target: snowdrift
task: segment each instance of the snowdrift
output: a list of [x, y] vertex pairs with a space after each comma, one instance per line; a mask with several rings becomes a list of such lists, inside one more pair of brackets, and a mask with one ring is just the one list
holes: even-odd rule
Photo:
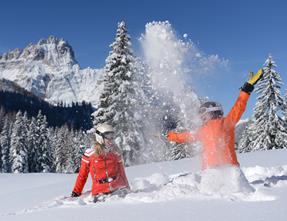
[[241, 170], [233, 167], [223, 167], [215, 169], [211, 169], [201, 172], [199, 168], [199, 158], [186, 159], [178, 161], [157, 163], [127, 168], [127, 173], [132, 190], [125, 198], [114, 196], [107, 198], [105, 202], [93, 203], [89, 193], [90, 183], [86, 183], [85, 192], [79, 199], [72, 199], [64, 196], [69, 196], [77, 174], [0, 174], [0, 220], [61, 220], [65, 219], [74, 220], [82, 219], [109, 220], [172, 220], [176, 219], [187, 220], [265, 220], [269, 219], [278, 220], [286, 220], [284, 209], [286, 205], [287, 189], [287, 150], [279, 150], [275, 151], [261, 152], [238, 155], [241, 163]]

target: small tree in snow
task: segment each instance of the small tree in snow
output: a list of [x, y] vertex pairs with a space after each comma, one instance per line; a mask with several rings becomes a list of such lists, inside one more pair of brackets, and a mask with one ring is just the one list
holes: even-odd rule
[[281, 148], [286, 145], [286, 129], [284, 125], [283, 121], [279, 114], [281, 110], [283, 103], [283, 99], [280, 94], [280, 90], [282, 83], [281, 78], [279, 74], [275, 69], [276, 65], [271, 56], [269, 56], [265, 63], [263, 79], [259, 81], [255, 91], [259, 94], [258, 95], [253, 115], [244, 135], [239, 145], [239, 149], [244, 152], [246, 151], [265, 150], [276, 149]]
[[139, 152], [142, 140], [142, 135], [141, 126], [138, 119], [136, 117], [136, 111], [138, 99], [138, 90], [141, 90], [135, 77], [136, 73], [135, 62], [131, 49], [131, 45], [130, 38], [127, 32], [126, 26], [124, 22], [120, 22], [118, 25], [115, 41], [111, 45], [112, 50], [106, 60], [105, 74], [103, 82], [104, 88], [100, 98], [100, 103], [98, 109], [94, 114], [94, 125], [105, 122], [113, 125], [116, 130], [116, 137], [115, 141], [121, 150], [124, 157], [125, 163], [127, 165], [135, 164], [137, 160], [137, 153]]

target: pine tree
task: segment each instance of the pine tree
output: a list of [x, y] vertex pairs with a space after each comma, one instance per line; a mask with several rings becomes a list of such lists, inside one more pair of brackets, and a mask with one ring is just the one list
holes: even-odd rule
[[73, 131], [73, 135], [72, 152], [72, 154], [73, 152], [71, 161], [72, 163], [72, 172], [77, 172], [79, 169], [81, 163], [81, 159], [87, 146], [90, 146], [89, 142], [86, 142], [85, 133], [81, 130], [77, 131]]
[[0, 173], [2, 171], [2, 167], [3, 163], [2, 158], [2, 147], [0, 142]]
[[277, 141], [282, 148], [287, 148], [287, 131], [286, 133], [287, 127], [287, 90], [284, 97], [284, 102], [282, 106], [282, 110], [283, 120], [284, 121], [283, 124], [283, 129], [282, 127], [280, 128], [281, 132], [281, 137], [279, 136], [277, 136], [281, 139], [276, 139], [280, 141]]
[[75, 145], [76, 138], [73, 130], [72, 130], [67, 133], [67, 138], [65, 144], [66, 157], [65, 168], [64, 172], [67, 173], [74, 173], [79, 165], [80, 164], [75, 165], [76, 162], [77, 164], [76, 156], [77, 158], [78, 149], [79, 147]]
[[68, 155], [68, 147], [66, 143], [66, 142], [68, 138], [68, 128], [66, 125], [59, 128], [56, 131], [55, 156], [54, 155], [55, 160], [55, 168], [57, 173], [63, 173], [67, 172], [67, 160], [69, 156]]
[[24, 173], [28, 172], [28, 156], [26, 143], [27, 131], [26, 125], [23, 123], [26, 122], [27, 117], [25, 113], [24, 115], [19, 111], [16, 116], [15, 122], [12, 129], [11, 142], [11, 154], [12, 172], [17, 173]]
[[120, 22], [118, 25], [116, 37], [114, 42], [111, 46], [112, 50], [106, 60], [105, 73], [103, 81], [104, 88], [100, 98], [100, 103], [98, 109], [94, 114], [94, 125], [105, 122], [113, 125], [116, 130], [116, 137], [115, 141], [121, 150], [124, 157], [125, 163], [127, 165], [131, 165], [136, 163], [138, 157], [137, 153], [139, 152], [143, 135], [140, 128], [139, 119], [136, 119], [135, 114], [138, 100], [137, 93], [140, 88], [136, 80], [135, 58], [134, 57], [131, 50], [131, 42], [124, 22]]
[[29, 172], [37, 172], [37, 168], [38, 160], [36, 157], [36, 150], [37, 140], [38, 136], [36, 132], [37, 130], [36, 120], [33, 116], [30, 121], [29, 128], [28, 127], [27, 142], [28, 156], [29, 168]]
[[39, 112], [36, 119], [36, 134], [35, 153], [37, 161], [36, 170], [38, 172], [49, 172], [51, 169], [51, 163], [52, 165], [51, 158], [51, 153], [48, 135], [48, 127], [47, 123], [46, 116], [42, 115], [41, 111], [39, 111]]
[[285, 142], [284, 137], [286, 137], [286, 130], [283, 121], [280, 116], [280, 111], [282, 107], [283, 103], [283, 99], [280, 94], [280, 90], [282, 83], [281, 78], [279, 74], [275, 69], [276, 65], [271, 56], [269, 56], [265, 63], [263, 79], [259, 81], [255, 91], [259, 94], [258, 95], [251, 121], [246, 130], [247, 130], [244, 136], [248, 136], [247, 141], [245, 137], [241, 140], [238, 148], [245, 152], [245, 151], [268, 150], [281, 148], [286, 145]]
[[50, 148], [51, 163], [50, 168], [50, 172], [56, 172], [55, 163], [54, 164], [55, 160], [55, 150], [56, 138], [56, 134], [55, 130], [56, 131], [53, 127], [49, 127], [48, 129], [48, 133]]
[[11, 128], [8, 117], [5, 117], [3, 128], [0, 134], [0, 138], [1, 154], [1, 160], [2, 162], [1, 171], [4, 173], [10, 172], [11, 165], [10, 162], [10, 144]]
[[252, 125], [256, 125], [253, 123], [251, 123], [252, 118], [247, 124], [245, 128], [242, 133], [241, 137], [239, 141], [238, 147], [238, 151], [241, 153], [244, 152], [248, 152], [253, 151], [250, 149], [251, 145], [249, 145], [251, 142], [251, 136], [250, 136], [252, 132]]
[[50, 172], [51, 170], [52, 161], [51, 152], [51, 148], [49, 140], [48, 131], [48, 126], [47, 119], [45, 115], [42, 115], [42, 117], [40, 120], [40, 131], [42, 143], [43, 158], [42, 165], [41, 165], [43, 169], [42, 171], [45, 172]]
[[0, 108], [0, 131], [1, 131], [4, 125], [5, 113], [4, 109], [1, 107]]

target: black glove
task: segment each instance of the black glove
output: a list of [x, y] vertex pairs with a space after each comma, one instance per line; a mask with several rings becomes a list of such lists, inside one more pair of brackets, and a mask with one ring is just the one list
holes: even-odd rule
[[78, 193], [77, 193], [73, 191], [71, 195], [71, 197], [78, 197], [82, 194]]
[[241, 90], [249, 94], [254, 90], [254, 86], [247, 82], [245, 82], [243, 86], [242, 85]]
[[263, 77], [263, 73], [264, 75], [263, 69], [259, 69], [257, 73], [255, 75], [252, 71], [250, 74], [250, 78], [241, 88], [241, 90], [249, 94], [254, 90], [254, 85]]

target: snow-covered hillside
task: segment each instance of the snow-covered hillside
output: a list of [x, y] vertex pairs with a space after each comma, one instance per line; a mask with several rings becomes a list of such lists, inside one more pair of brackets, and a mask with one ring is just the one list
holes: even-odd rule
[[[133, 192], [123, 199], [115, 197], [110, 199], [103, 203], [91, 203], [89, 195], [83, 195], [80, 199], [73, 201], [61, 199], [70, 194], [77, 174], [0, 174], [0, 220], [6, 221], [17, 220], [41, 221], [60, 220], [115, 220], [122, 221], [137, 220], [141, 221], [152, 220], [216, 220], [220, 221], [225, 220], [286, 220], [287, 176], [287, 150], [277, 150], [275, 151], [256, 152], [245, 154], [240, 154], [239, 159], [242, 169], [250, 184], [244, 182], [235, 170], [230, 168], [200, 172], [200, 158], [195, 158], [169, 162], [155, 163], [127, 168], [127, 173]], [[85, 187], [86, 192], [90, 187], [90, 182]]]
[[97, 104], [100, 89], [97, 85], [98, 80], [101, 75], [102, 70], [90, 69], [92, 68], [81, 69], [75, 58], [73, 49], [65, 40], [51, 36], [47, 39], [42, 39], [36, 44], [31, 44], [22, 50], [23, 49], [14, 49], [7, 53], [0, 55], [0, 78], [7, 79], [13, 81], [22, 87], [38, 96], [43, 98], [52, 103], [56, 103], [62, 101], [68, 103], [78, 101], [80, 102], [84, 100], [95, 105]]

